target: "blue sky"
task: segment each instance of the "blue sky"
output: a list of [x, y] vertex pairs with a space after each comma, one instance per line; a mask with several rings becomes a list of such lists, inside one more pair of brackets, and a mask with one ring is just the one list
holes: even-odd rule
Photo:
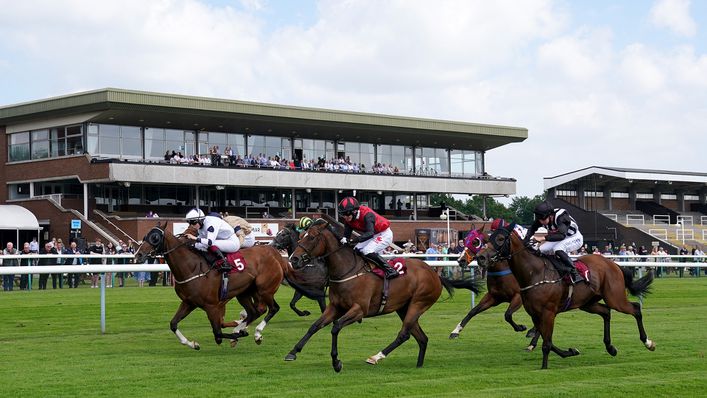
[[516, 178], [519, 195], [531, 196], [542, 192], [542, 178], [594, 165], [682, 171], [707, 172], [704, 156], [707, 145], [707, 1], [669, 0], [616, 2], [531, 0], [483, 1], [479, 0], [431, 1], [412, 0], [372, 1], [163, 0], [159, 1], [0, 0], [0, 106], [92, 89], [111, 87], [284, 104], [527, 127], [529, 140], [488, 152], [486, 169], [490, 174]]

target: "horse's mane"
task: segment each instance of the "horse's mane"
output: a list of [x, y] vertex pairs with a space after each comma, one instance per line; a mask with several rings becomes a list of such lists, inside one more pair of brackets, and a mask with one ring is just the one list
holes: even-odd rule
[[322, 225], [333, 234], [337, 241], [341, 239], [342, 235], [338, 232], [337, 232], [336, 228], [327, 221], [322, 218], [318, 218], [320, 219], [316, 219], [313, 223], [312, 226], [318, 226]]

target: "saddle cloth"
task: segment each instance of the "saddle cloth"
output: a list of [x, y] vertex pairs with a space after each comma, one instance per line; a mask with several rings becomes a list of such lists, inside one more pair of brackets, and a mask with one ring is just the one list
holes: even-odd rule
[[231, 270], [229, 274], [237, 272], [243, 272], [247, 265], [245, 259], [241, 253], [239, 251], [232, 253], [225, 253], [228, 262], [232, 265]]
[[[406, 262], [405, 258], [399, 257], [394, 258], [387, 260], [387, 261], [390, 266], [397, 271], [399, 275], [404, 276], [407, 271]], [[385, 272], [381, 269], [377, 267], [372, 269], [372, 273], [381, 278], [384, 278]]]

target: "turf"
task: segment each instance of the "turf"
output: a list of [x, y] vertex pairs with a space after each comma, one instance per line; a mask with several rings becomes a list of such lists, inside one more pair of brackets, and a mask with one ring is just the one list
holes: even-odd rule
[[[306, 331], [316, 315], [300, 319], [287, 307], [292, 291], [284, 286], [276, 296], [283, 309], [265, 330], [263, 344], [258, 346], [250, 336], [241, 340], [236, 348], [215, 344], [205, 314], [198, 309], [180, 324], [180, 330], [189, 338], [198, 340], [202, 348], [199, 352], [181, 345], [169, 329], [169, 322], [179, 303], [171, 287], [133, 287], [107, 289], [107, 334], [100, 334], [99, 290], [90, 288], [0, 293], [0, 397], [68, 396], [143, 396], [209, 397], [224, 396], [291, 397], [372, 396], [440, 397], [451, 396], [581, 396], [585, 397], [648, 396], [701, 396], [707, 387], [704, 347], [707, 334], [701, 326], [707, 324], [707, 278], [656, 279], [652, 294], [644, 301], [644, 320], [649, 337], [657, 343], [657, 350], [649, 353], [640, 342], [633, 317], [613, 312], [612, 335], [619, 356], [611, 357], [603, 350], [601, 317], [575, 311], [558, 316], [554, 340], [559, 347], [577, 347], [582, 355], [564, 359], [551, 354], [548, 370], [540, 370], [541, 352], [524, 352], [527, 341], [523, 333], [515, 333], [503, 320], [504, 304], [474, 318], [456, 341], [447, 339], [450, 332], [470, 307], [469, 292], [459, 290], [453, 299], [441, 299], [420, 321], [430, 339], [424, 368], [416, 369], [417, 345], [412, 338], [375, 367], [363, 361], [393, 340], [401, 325], [396, 315], [375, 318], [344, 328], [339, 337], [339, 352], [345, 368], [338, 374], [331, 369], [330, 326], [316, 334], [293, 363], [282, 361], [285, 355]], [[304, 299], [299, 306], [317, 313], [316, 303]], [[515, 315], [516, 321], [529, 325], [529, 317], [521, 310]], [[239, 309], [234, 302], [228, 311], [235, 318]]]

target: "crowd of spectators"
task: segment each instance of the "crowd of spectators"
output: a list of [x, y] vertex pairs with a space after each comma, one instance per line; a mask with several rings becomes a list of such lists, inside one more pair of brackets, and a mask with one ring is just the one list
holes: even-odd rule
[[[414, 174], [412, 170], [408, 172], [401, 171], [399, 167], [391, 164], [377, 163], [369, 167], [362, 163], [352, 162], [349, 156], [329, 159], [320, 157], [316, 160], [284, 159], [278, 155], [268, 156], [262, 153], [255, 155], [251, 154], [244, 156], [234, 154], [232, 149], [229, 145], [221, 152], [218, 146], [214, 146], [209, 149], [208, 154], [185, 156], [180, 152], [174, 151], [167, 151], [164, 156], [164, 161], [171, 164], [194, 165], [220, 167], [265, 168], [287, 170], [321, 171], [334, 172], [381, 174], [391, 175], [408, 174]], [[436, 171], [430, 174], [437, 175]]]
[[[104, 244], [99, 236], [92, 242], [84, 245], [83, 250], [79, 248], [78, 241], [73, 239], [69, 241], [69, 245], [65, 246], [63, 240], [55, 238], [44, 243], [41, 249], [35, 237], [31, 242], [24, 242], [22, 250], [17, 250], [13, 242], [6, 242], [5, 249], [0, 252], [0, 266], [23, 266], [38, 265], [42, 266], [61, 265], [106, 264], [127, 264], [130, 260], [126, 258], [113, 259], [92, 257], [92, 254], [111, 254], [134, 253], [134, 246], [119, 239], [117, 246], [110, 242]], [[53, 289], [62, 289], [65, 285], [69, 288], [78, 288], [80, 284], [90, 280], [91, 288], [99, 288], [101, 273], [54, 273], [50, 274], [39, 274], [37, 288], [44, 291], [47, 287], [50, 275]], [[155, 286], [161, 276], [163, 286], [171, 285], [171, 274], [167, 272], [147, 272], [137, 272], [132, 275], [136, 279], [138, 286], [142, 286], [145, 281], [149, 281], [149, 286]], [[30, 286], [30, 277], [26, 274], [18, 275], [2, 275], [3, 291], [12, 291], [16, 286], [21, 290], [28, 290]], [[110, 272], [105, 273], [106, 287], [111, 288], [114, 280], [118, 283], [118, 287], [124, 287], [131, 273], [121, 272], [114, 275]], [[33, 259], [3, 259], [2, 255], [22, 255], [25, 254], [44, 254], [55, 255], [56, 259], [49, 258]]]

